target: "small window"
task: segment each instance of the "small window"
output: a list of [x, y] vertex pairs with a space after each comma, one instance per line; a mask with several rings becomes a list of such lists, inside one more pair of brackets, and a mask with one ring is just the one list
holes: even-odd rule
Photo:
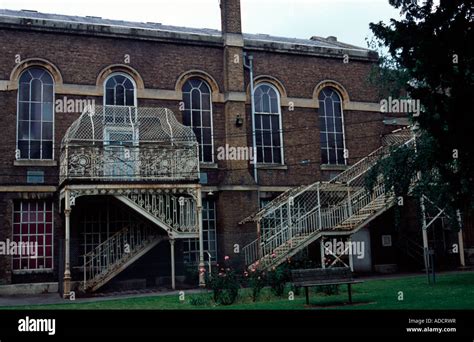
[[345, 153], [344, 155], [345, 145], [344, 128], [341, 98], [337, 92], [332, 87], [327, 87], [322, 89], [319, 95], [320, 140], [321, 148], [321, 158], [322, 164], [342, 165], [346, 165]]
[[382, 235], [382, 246], [385, 247], [391, 247], [392, 245], [392, 236], [390, 235]]
[[184, 109], [183, 118], [183, 123], [188, 126], [192, 127], [197, 139], [199, 146], [200, 161], [210, 163], [214, 162], [213, 149], [213, 135], [212, 112], [212, 104], [210, 87], [206, 82], [198, 78], [192, 78], [185, 83], [182, 90], [183, 94]]
[[281, 116], [280, 97], [278, 92], [271, 84], [259, 84], [254, 91], [255, 111], [255, 125], [254, 130], [256, 137], [257, 159], [257, 163], [274, 164], [283, 164], [282, 132], [281, 129]]
[[25, 70], [20, 77], [19, 81], [17, 115], [17, 159], [53, 159], [54, 125], [54, 82], [52, 76], [44, 69], [35, 67]]
[[53, 227], [53, 206], [51, 201], [21, 201], [14, 203], [13, 220], [13, 241], [17, 243], [17, 252], [12, 258], [13, 266], [13, 270], [49, 270], [53, 269], [53, 245], [54, 240]]
[[114, 74], [109, 76], [105, 83], [105, 100], [104, 98], [105, 105], [114, 106], [136, 106], [136, 89], [135, 84], [131, 77], [125, 74]]

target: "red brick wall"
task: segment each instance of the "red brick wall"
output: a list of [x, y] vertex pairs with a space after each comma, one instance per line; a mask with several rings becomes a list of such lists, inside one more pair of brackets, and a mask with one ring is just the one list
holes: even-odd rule
[[[104, 68], [113, 64], [123, 64], [124, 55], [129, 54], [131, 58], [130, 66], [141, 75], [146, 88], [173, 90], [178, 77], [185, 72], [194, 69], [205, 71], [217, 81], [220, 92], [229, 91], [243, 92], [248, 83], [248, 72], [242, 68], [242, 48], [229, 48], [142, 41], [130, 39], [89, 37], [81, 35], [73, 35], [19, 31], [0, 30], [0, 79], [7, 80], [15, 65], [15, 55], [20, 54], [22, 59], [41, 58], [49, 60], [58, 67], [66, 84], [95, 85], [97, 77]], [[348, 64], [343, 64], [342, 60], [277, 53], [253, 51], [255, 66], [255, 75], [270, 75], [280, 80], [290, 97], [311, 98], [317, 84], [326, 79], [337, 81], [345, 87], [352, 101], [372, 102], [377, 101], [376, 91], [367, 84], [367, 76], [370, 69], [370, 63], [352, 61]], [[319, 123], [316, 109], [297, 108], [293, 111], [282, 107], [283, 137], [287, 170], [259, 171], [259, 184], [270, 186], [292, 186], [315, 181], [328, 176], [328, 172], [323, 172], [320, 168]], [[258, 204], [257, 191], [224, 191], [219, 193], [217, 207], [219, 242], [218, 249], [220, 254], [232, 256], [234, 244], [238, 244], [241, 248], [256, 237], [255, 225], [239, 226], [238, 222], [256, 210]], [[0, 122], [3, 131], [0, 137], [0, 184], [25, 184], [27, 167], [13, 167], [16, 136], [16, 91], [0, 92], [2, 111]], [[218, 103], [213, 104], [213, 119], [216, 148], [230, 142], [238, 146], [251, 145], [250, 107], [239, 101], [226, 104]], [[350, 164], [374, 150], [380, 142], [379, 137], [384, 128], [381, 122], [382, 116], [377, 113], [345, 111], [346, 135]], [[223, 161], [217, 161], [219, 169], [208, 171], [209, 185], [252, 185], [252, 170], [246, 162], [227, 163]], [[66, 130], [79, 114], [55, 114], [56, 160], [58, 155], [61, 140]], [[157, 107], [161, 106], [170, 108], [180, 121], [179, 101], [151, 100], [138, 99], [138, 106]], [[57, 185], [58, 167], [35, 167], [34, 170], [45, 170], [47, 183]], [[238, 113], [246, 120], [241, 128], [235, 127], [235, 118]], [[231, 16], [228, 32], [239, 31], [239, 26], [231, 21], [238, 17]], [[12, 229], [4, 222], [0, 228], [0, 234], [7, 234]], [[236, 11], [237, 1], [224, 1], [231, 11]], [[240, 55], [240, 63], [232, 63], [234, 54]], [[310, 165], [299, 165], [302, 160], [310, 160]], [[10, 197], [0, 194], [2, 204]], [[235, 169], [226, 173], [226, 167]], [[2, 274], [0, 278], [6, 279], [8, 275]], [[96, 98], [98, 103], [102, 103], [102, 98]], [[9, 210], [1, 207], [2, 213]]]
[[206, 71], [214, 77], [222, 90], [223, 84], [223, 70], [222, 49], [204, 46], [149, 42], [129, 39], [121, 39], [90, 37], [76, 35], [0, 30], [0, 79], [9, 79], [10, 73], [15, 66], [15, 55], [19, 54], [22, 60], [29, 58], [44, 58], [55, 64], [59, 69], [63, 77], [64, 83], [70, 83], [88, 85], [95, 85], [97, 76], [101, 70], [113, 64], [124, 64], [124, 54], [130, 54], [130, 67], [134, 68], [142, 77], [147, 88], [173, 89], [178, 78], [183, 72], [195, 69]]
[[343, 59], [326, 58], [320, 57], [256, 51], [250, 51], [254, 58], [254, 64], [255, 76], [264, 75], [270, 75], [280, 80], [285, 87], [289, 97], [293, 97], [312, 98], [314, 90], [317, 84], [324, 80], [331, 80], [339, 82], [344, 86], [348, 93], [351, 101], [374, 102], [379, 101], [376, 89], [368, 84], [368, 77], [371, 67], [371, 63], [351, 60], [347, 64], [343, 63]]

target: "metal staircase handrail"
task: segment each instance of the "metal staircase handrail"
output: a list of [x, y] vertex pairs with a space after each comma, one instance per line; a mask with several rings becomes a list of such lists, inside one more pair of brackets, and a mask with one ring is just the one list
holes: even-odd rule
[[135, 255], [143, 247], [158, 237], [155, 230], [150, 227], [137, 224], [138, 225], [128, 226], [117, 232], [111, 236], [106, 240], [97, 246], [91, 251], [83, 255], [84, 263], [83, 267], [84, 271], [84, 291], [93, 286], [110, 272], [118, 265], [124, 262]]
[[[261, 222], [264, 218], [274, 222], [278, 220], [278, 227], [271, 229], [244, 247], [245, 260], [247, 265], [252, 264], [259, 260], [274, 254], [276, 249], [291, 241], [294, 236], [303, 233], [308, 237], [323, 229], [335, 228], [346, 221], [345, 227], [353, 228], [358, 224], [358, 220], [363, 220], [364, 215], [357, 216], [363, 208], [368, 207], [370, 203], [374, 203], [366, 215], [370, 216], [374, 210], [377, 211], [378, 206], [385, 205], [385, 201], [380, 204], [380, 199], [388, 199], [382, 177], [377, 177], [376, 182], [371, 191], [366, 190], [362, 176], [372, 168], [376, 162], [391, 152], [392, 148], [410, 144], [414, 142], [414, 137], [409, 135], [404, 131], [405, 136], [392, 138], [392, 143], [382, 146], [328, 182], [317, 182], [311, 185], [289, 190], [270, 203], [256, 214], [242, 222], [254, 220]], [[303, 214], [292, 209], [296, 202], [306, 210]], [[318, 213], [317, 219], [311, 220], [311, 213]], [[305, 225], [307, 219], [311, 221], [311, 226]], [[317, 191], [317, 200], [313, 197]], [[342, 185], [339, 187], [334, 188], [334, 185]], [[279, 211], [280, 217], [275, 216]], [[304, 206], [309, 202], [309, 207]], [[296, 194], [289, 197], [288, 194]]]
[[[259, 220], [267, 214], [271, 213], [286, 203], [291, 198], [296, 198], [309, 189], [318, 185], [331, 184], [349, 184], [366, 172], [375, 164], [375, 162], [387, 155], [392, 147], [404, 145], [411, 141], [414, 141], [414, 137], [411, 135], [411, 131], [408, 129], [397, 130], [386, 136], [396, 136], [400, 135], [399, 132], [403, 132], [402, 138], [396, 139], [390, 143], [384, 142], [382, 146], [373, 151], [368, 155], [357, 162], [341, 173], [326, 182], [316, 182], [309, 185], [305, 185], [289, 189], [268, 203], [265, 207], [261, 208], [258, 212], [246, 218], [240, 222], [241, 224]], [[364, 168], [360, 172], [354, 173], [354, 170], [358, 170], [364, 164]], [[347, 176], [351, 174], [351, 173], [356, 175], [350, 178]]]

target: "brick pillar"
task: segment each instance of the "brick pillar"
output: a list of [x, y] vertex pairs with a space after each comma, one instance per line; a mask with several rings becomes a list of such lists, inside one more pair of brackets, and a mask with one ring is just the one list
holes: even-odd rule
[[[251, 123], [246, 120], [246, 102], [247, 98], [245, 90], [243, 49], [244, 45], [241, 24], [240, 0], [221, 0], [222, 33], [224, 48], [223, 58], [224, 74], [224, 96], [225, 102], [224, 106], [225, 124], [225, 143], [232, 147], [249, 147], [247, 137], [252, 131]], [[252, 189], [233, 191], [235, 186], [255, 186], [251, 168], [248, 160], [225, 160], [225, 173], [221, 184], [229, 188], [220, 194], [218, 202], [218, 216], [219, 222], [218, 226], [220, 238], [218, 244], [221, 258], [225, 255], [229, 256], [235, 265], [243, 266], [243, 253], [235, 254], [234, 248], [237, 244], [241, 250], [244, 245], [256, 238], [256, 228], [251, 225], [240, 226], [238, 223], [243, 219], [257, 210], [258, 206], [258, 200], [257, 191]], [[239, 124], [235, 123], [239, 117], [243, 121]]]
[[[245, 107], [246, 98], [244, 77], [243, 38], [241, 28], [240, 0], [221, 0], [222, 33], [224, 44], [224, 90], [225, 106], [224, 110], [225, 116], [225, 132], [226, 136], [225, 143], [232, 147], [248, 147], [246, 134], [251, 134], [251, 128], [248, 122], [246, 122]], [[227, 160], [225, 164], [227, 171], [223, 183], [227, 185], [250, 185], [254, 184], [253, 178], [249, 172], [249, 161], [239, 161]], [[239, 117], [243, 120], [242, 124], [237, 125], [236, 122]]]

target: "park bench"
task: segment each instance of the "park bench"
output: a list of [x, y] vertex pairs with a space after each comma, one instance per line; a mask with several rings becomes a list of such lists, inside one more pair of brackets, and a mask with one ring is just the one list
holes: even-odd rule
[[338, 285], [347, 284], [348, 288], [349, 301], [352, 305], [352, 300], [351, 285], [362, 282], [353, 279], [351, 269], [348, 267], [335, 267], [337, 268], [300, 269], [291, 271], [293, 283], [296, 287], [305, 287], [306, 304], [309, 304], [309, 293], [308, 288], [313, 286], [334, 285]]

